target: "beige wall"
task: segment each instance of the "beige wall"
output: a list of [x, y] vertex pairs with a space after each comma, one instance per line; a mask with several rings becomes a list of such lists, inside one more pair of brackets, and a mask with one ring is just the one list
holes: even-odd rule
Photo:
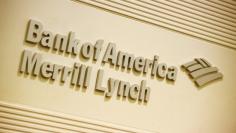
[[[132, 127], [165, 133], [220, 133], [224, 132], [228, 133], [232, 133], [236, 132], [236, 92], [235, 87], [236, 69], [236, 52], [235, 50], [211, 43], [195, 38], [154, 26], [109, 13], [83, 4], [67, 0], [34, 1], [30, 0], [0, 0], [0, 59], [1, 63], [0, 70], [0, 100], [7, 102], [26, 105], [37, 108], [70, 114], [87, 118], [99, 120]], [[217, 66], [224, 76], [223, 80], [212, 84], [200, 90], [198, 90], [183, 71], [179, 69], [177, 80], [174, 85], [153, 79], [148, 76], [137, 76], [125, 72], [117, 71], [107, 65], [101, 67], [100, 63], [94, 64], [90, 61], [84, 62], [76, 58], [65, 57], [41, 50], [37, 47], [32, 47], [24, 41], [27, 23], [30, 18], [41, 21], [44, 25], [44, 28], [55, 33], [68, 34], [69, 30], [76, 32], [76, 37], [83, 42], [94, 42], [99, 39], [104, 39], [106, 43], [103, 47], [103, 53], [109, 41], [117, 43], [117, 49], [152, 59], [155, 54], [160, 55], [160, 61], [171, 65], [178, 66], [197, 57], [203, 57], [209, 60], [213, 65]], [[77, 91], [71, 89], [68, 83], [62, 85], [57, 81], [52, 83], [39, 78], [33, 79], [24, 76], [18, 73], [21, 54], [24, 49], [35, 51], [43, 54], [44, 60], [59, 64], [71, 66], [76, 61], [93, 66], [94, 73], [99, 67], [105, 70], [105, 80], [110, 77], [129, 81], [132, 83], [138, 83], [143, 79], [147, 79], [147, 85], [151, 87], [151, 93], [150, 100], [147, 105], [141, 105], [127, 101], [118, 100], [113, 96], [111, 100], [104, 100], [104, 97], [94, 93], [94, 88], [96, 73], [92, 74], [90, 86], [87, 92]]]

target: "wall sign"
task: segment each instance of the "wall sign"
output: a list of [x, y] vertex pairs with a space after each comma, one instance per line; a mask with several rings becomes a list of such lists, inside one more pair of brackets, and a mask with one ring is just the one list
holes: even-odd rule
[[[69, 55], [77, 57], [80, 55], [86, 60], [92, 60], [96, 63], [105, 64], [109, 64], [112, 66], [118, 67], [124, 70], [131, 71], [138, 73], [142, 73], [150, 76], [167, 80], [175, 83], [178, 71], [177, 67], [173, 66], [167, 66], [167, 64], [158, 62], [159, 56], [154, 55], [152, 59], [145, 58], [140, 56], [136, 56], [133, 54], [116, 50], [116, 44], [110, 43], [107, 45], [105, 53], [101, 52], [103, 48], [104, 40], [97, 40], [95, 44], [88, 42], [82, 43], [77, 39], [75, 37], [75, 33], [70, 31], [68, 35], [55, 34], [50, 31], [44, 30], [41, 22], [34, 20], [29, 20], [25, 41], [33, 45], [38, 45], [45, 49], [61, 53], [65, 53]], [[79, 63], [79, 58], [75, 58], [75, 62], [73, 66], [67, 66], [60, 64], [56, 64], [51, 62], [47, 62], [43, 60], [42, 54], [27, 50], [23, 50], [22, 59], [20, 65], [20, 73], [30, 74], [36, 76], [40, 76], [47, 79], [53, 80], [59, 79], [61, 83], [70, 82], [71, 85], [85, 88], [89, 88], [91, 76], [91, 73], [95, 72], [91, 66]], [[140, 102], [148, 102], [150, 96], [151, 88], [147, 86], [147, 80], [142, 80], [137, 84], [132, 84], [129, 82], [110, 77], [106, 87], [102, 86], [104, 71], [103, 69], [98, 69], [97, 74], [95, 87], [95, 91], [104, 93], [107, 98], [117, 95], [116, 96], [129, 98], [133, 100], [137, 100]], [[216, 79], [222, 78], [222, 74], [216, 73], [218, 68], [212, 67], [205, 59], [195, 59], [194, 61], [184, 64], [183, 68], [187, 70], [190, 75], [198, 86], [202, 86]], [[103, 62], [97, 62], [101, 58]]]

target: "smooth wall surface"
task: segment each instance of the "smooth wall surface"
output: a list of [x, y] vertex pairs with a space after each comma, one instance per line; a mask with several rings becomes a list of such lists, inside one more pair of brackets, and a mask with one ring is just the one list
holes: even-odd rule
[[[236, 51], [232, 49], [228, 48], [161, 28], [116, 15], [79, 3], [67, 0], [52, 0], [48, 1], [44, 0], [39, 1], [33, 0], [0, 0], [0, 59], [1, 63], [0, 70], [0, 100], [6, 102], [26, 105], [34, 108], [38, 108], [83, 117], [146, 130], [163, 133], [220, 133], [224, 132], [228, 133], [232, 133], [236, 132], [236, 92], [235, 87], [236, 69]], [[161, 62], [167, 63], [168, 66], [177, 66], [179, 69], [176, 82], [172, 84], [155, 79], [151, 79], [149, 75], [145, 76], [139, 76], [112, 68], [107, 64], [103, 67], [99, 62], [95, 64], [90, 60], [86, 62], [77, 58], [68, 57], [56, 54], [25, 42], [24, 40], [29, 19], [34, 19], [43, 23], [45, 29], [53, 32], [67, 35], [71, 31], [75, 32], [77, 37], [82, 43], [87, 42], [94, 42], [99, 39], [105, 39], [102, 53], [104, 53], [106, 47], [109, 42], [113, 42], [117, 44], [117, 50], [119, 50], [148, 58], [153, 59], [153, 55], [159, 55]], [[79, 62], [88, 65], [93, 66], [93, 71], [89, 88], [85, 93], [81, 89], [75, 90], [71, 88], [68, 82], [61, 85], [57, 79], [55, 82], [47, 81], [41, 78], [33, 78], [30, 76], [24, 76], [18, 72], [22, 51], [26, 49], [39, 52], [43, 54], [43, 60], [65, 65], [72, 66], [74, 62]], [[147, 79], [147, 85], [151, 87], [150, 101], [146, 104], [131, 103], [129, 100], [122, 100], [118, 99], [114, 96], [109, 100], [104, 99], [104, 96], [94, 93], [94, 88], [96, 76], [96, 71], [100, 68], [105, 69], [104, 82], [104, 87], [109, 77], [140, 84], [140, 80]], [[189, 79], [188, 75], [180, 69], [182, 64], [192, 60], [197, 57], [202, 57], [208, 59], [212, 65], [218, 67], [224, 76], [223, 80], [215, 82], [201, 89], [197, 89], [193, 82]]]

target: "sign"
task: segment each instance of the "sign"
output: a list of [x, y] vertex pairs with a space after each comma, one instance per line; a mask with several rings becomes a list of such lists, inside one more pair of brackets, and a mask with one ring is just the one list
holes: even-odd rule
[[[92, 60], [96, 63], [105, 64], [121, 68], [123, 70], [131, 71], [144, 74], [149, 76], [167, 80], [175, 83], [178, 71], [178, 68], [174, 66], [167, 66], [167, 64], [158, 62], [159, 56], [154, 54], [153, 59], [146, 58], [139, 56], [135, 56], [134, 54], [116, 50], [116, 44], [111, 42], [107, 45], [105, 53], [101, 53], [104, 42], [103, 40], [97, 40], [95, 44], [88, 42], [81, 44], [79, 40], [75, 38], [75, 33], [70, 31], [68, 35], [63, 35], [49, 31], [43, 29], [43, 25], [41, 22], [34, 20], [29, 20], [25, 41], [33, 45], [38, 45], [45, 49], [77, 57], [81, 55], [86, 60]], [[37, 76], [41, 76], [44, 78], [52, 80], [60, 79], [61, 83], [70, 82], [71, 85], [85, 88], [89, 88], [91, 76], [94, 71], [92, 67], [78, 62], [76, 58], [73, 66], [67, 66], [44, 61], [42, 54], [34, 52], [25, 49], [22, 54], [22, 59], [20, 65], [20, 72]], [[102, 86], [104, 71], [103, 69], [99, 69], [96, 73], [97, 73], [95, 88], [94, 89], [99, 92], [104, 93], [107, 98], [111, 97], [115, 95], [121, 97], [129, 98], [133, 100], [137, 100], [141, 102], [148, 102], [149, 100], [151, 89], [147, 84], [147, 80], [141, 80], [140, 83], [132, 84], [128, 81], [124, 81], [111, 77], [108, 79], [106, 87]], [[198, 86], [202, 86], [216, 79], [222, 78], [222, 73], [210, 74], [217, 71], [217, 68], [213, 67], [204, 59], [195, 59], [194, 61], [184, 64], [183, 67], [190, 75]], [[98, 62], [98, 58], [102, 58], [102, 62]], [[203, 75], [207, 74], [207, 76]]]

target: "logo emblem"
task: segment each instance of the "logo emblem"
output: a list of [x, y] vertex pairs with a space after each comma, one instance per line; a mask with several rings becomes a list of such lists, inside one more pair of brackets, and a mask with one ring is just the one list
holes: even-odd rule
[[202, 58], [197, 58], [190, 62], [188, 62], [182, 65], [182, 67], [186, 70], [190, 77], [198, 87], [202, 87], [207, 84], [216, 80], [220, 79], [224, 78], [223, 77], [222, 73], [218, 72], [218, 68], [214, 67], [212, 67], [210, 63], [206, 60]]

